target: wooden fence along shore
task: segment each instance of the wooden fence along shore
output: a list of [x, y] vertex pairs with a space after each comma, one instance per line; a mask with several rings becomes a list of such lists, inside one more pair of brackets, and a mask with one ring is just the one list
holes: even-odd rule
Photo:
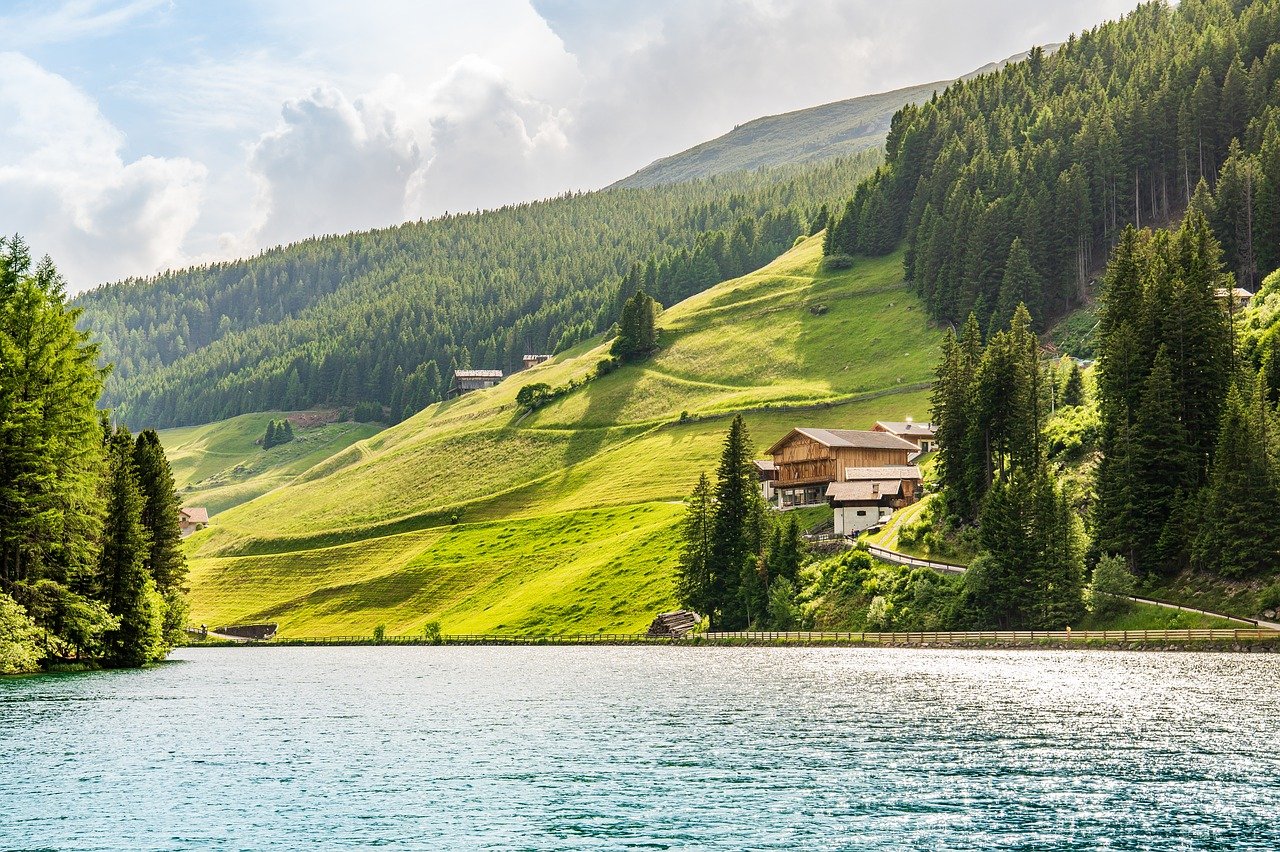
[[685, 646], [746, 645], [845, 645], [881, 646], [1090, 647], [1105, 646], [1138, 647], [1165, 644], [1199, 643], [1216, 646], [1261, 643], [1280, 652], [1280, 631], [1259, 628], [1237, 629], [1191, 629], [1076, 631], [946, 631], [924, 632], [762, 631], [708, 632], [678, 638], [656, 637], [647, 634], [613, 633], [530, 636], [484, 634], [447, 634], [435, 639], [421, 635], [384, 636], [380, 640], [370, 636], [303, 637], [281, 638], [263, 642], [245, 641], [229, 644], [260, 647], [276, 646], [453, 645], [525, 646], [532, 645], [662, 645]]

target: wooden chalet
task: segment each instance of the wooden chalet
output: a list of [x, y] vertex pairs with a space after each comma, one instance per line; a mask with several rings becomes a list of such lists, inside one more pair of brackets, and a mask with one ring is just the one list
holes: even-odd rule
[[912, 443], [916, 445], [920, 453], [926, 453], [936, 450], [938, 447], [934, 423], [917, 423], [909, 421], [877, 421], [873, 427], [874, 431], [889, 433]]
[[454, 381], [449, 393], [450, 397], [458, 397], [466, 393], [493, 387], [503, 379], [503, 370], [491, 370], [459, 369], [454, 371]]
[[849, 470], [909, 465], [909, 457], [919, 452], [918, 445], [887, 432], [806, 428], [795, 428], [769, 449], [776, 472], [772, 484], [777, 508], [784, 509], [825, 503], [827, 488], [831, 483], [846, 482]]
[[522, 359], [523, 367], [526, 370], [550, 360], [554, 356], [547, 354], [525, 354]]

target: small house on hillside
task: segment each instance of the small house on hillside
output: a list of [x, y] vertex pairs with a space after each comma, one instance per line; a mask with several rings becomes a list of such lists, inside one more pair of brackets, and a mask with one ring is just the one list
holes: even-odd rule
[[757, 475], [764, 500], [769, 504], [774, 504], [774, 483], [777, 473], [777, 469], [772, 459], [752, 461]]
[[877, 421], [873, 427], [874, 431], [889, 433], [917, 445], [921, 454], [937, 450], [936, 430], [933, 423], [925, 423], [921, 424], [908, 420], [903, 422], [891, 421]]
[[527, 370], [547, 361], [553, 356], [546, 354], [527, 354], [523, 356], [523, 369]]
[[204, 529], [210, 523], [207, 508], [203, 507], [184, 507], [179, 510], [180, 534], [184, 538], [199, 530]]
[[448, 395], [452, 397], [458, 397], [466, 393], [493, 387], [503, 379], [503, 371], [496, 370], [456, 369], [454, 373], [453, 384]]
[[775, 472], [771, 485], [779, 509], [822, 504], [826, 499], [829, 484], [847, 481], [847, 473], [852, 470], [909, 465], [909, 457], [920, 453], [919, 445], [887, 432], [806, 428], [796, 428], [769, 448]]
[[922, 489], [922, 476], [919, 468], [913, 465], [893, 465], [878, 467], [850, 468], [844, 471], [844, 481], [829, 483], [825, 495], [834, 512], [834, 533], [843, 536], [852, 536], [883, 523], [896, 509], [915, 503]]
[[1249, 307], [1255, 295], [1254, 293], [1242, 287], [1237, 286], [1232, 288], [1217, 288], [1215, 291], [1216, 298], [1225, 303], [1229, 295], [1233, 303], [1228, 306], [1234, 310], [1242, 310]]

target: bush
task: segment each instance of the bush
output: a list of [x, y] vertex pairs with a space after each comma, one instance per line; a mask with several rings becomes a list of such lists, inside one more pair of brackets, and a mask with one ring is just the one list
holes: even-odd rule
[[430, 643], [436, 645], [442, 644], [442, 631], [440, 622], [436, 621], [428, 621], [423, 628], [423, 634]]
[[1271, 609], [1280, 609], [1280, 580], [1268, 586], [1261, 591], [1259, 598], [1260, 608], [1264, 610]]
[[795, 601], [795, 590], [791, 582], [784, 577], [778, 577], [771, 585], [769, 590], [768, 605], [769, 621], [772, 629], [782, 631], [788, 631], [793, 629], [797, 626], [800, 614]]
[[606, 358], [597, 363], [595, 369], [595, 376], [598, 378], [606, 376], [618, 368], [619, 362], [613, 358]]
[[866, 615], [866, 628], [877, 631], [887, 630], [892, 626], [893, 604], [884, 596], [877, 595], [872, 599]]
[[0, 674], [9, 674], [34, 671], [38, 668], [41, 655], [37, 642], [39, 631], [36, 625], [23, 608], [15, 600], [4, 593], [0, 593]]
[[821, 271], [827, 272], [850, 269], [854, 264], [854, 258], [846, 254], [834, 254], [823, 258], [820, 265]]
[[521, 388], [517, 394], [516, 401], [519, 406], [529, 411], [533, 411], [545, 404], [553, 398], [554, 394], [553, 390], [549, 384], [540, 382], [527, 385]]
[[1133, 595], [1136, 583], [1134, 575], [1129, 571], [1126, 560], [1122, 557], [1103, 554], [1094, 568], [1092, 580], [1088, 588], [1088, 599], [1090, 610], [1096, 615], [1111, 615], [1126, 611], [1131, 603], [1123, 598]]
[[383, 416], [383, 410], [380, 404], [372, 402], [361, 402], [356, 405], [353, 415], [354, 420], [361, 423], [374, 422], [381, 420]]
[[379, 624], [374, 628], [373, 637], [376, 642], [381, 642], [385, 640], [386, 634], [386, 628], [385, 624]]

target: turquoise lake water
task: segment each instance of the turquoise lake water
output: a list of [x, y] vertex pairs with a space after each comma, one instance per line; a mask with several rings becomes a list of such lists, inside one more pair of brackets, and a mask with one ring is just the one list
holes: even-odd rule
[[1280, 849], [1280, 657], [1230, 654], [852, 649], [459, 648], [187, 649], [154, 670], [0, 679], [0, 849], [446, 849], [1159, 849]]

